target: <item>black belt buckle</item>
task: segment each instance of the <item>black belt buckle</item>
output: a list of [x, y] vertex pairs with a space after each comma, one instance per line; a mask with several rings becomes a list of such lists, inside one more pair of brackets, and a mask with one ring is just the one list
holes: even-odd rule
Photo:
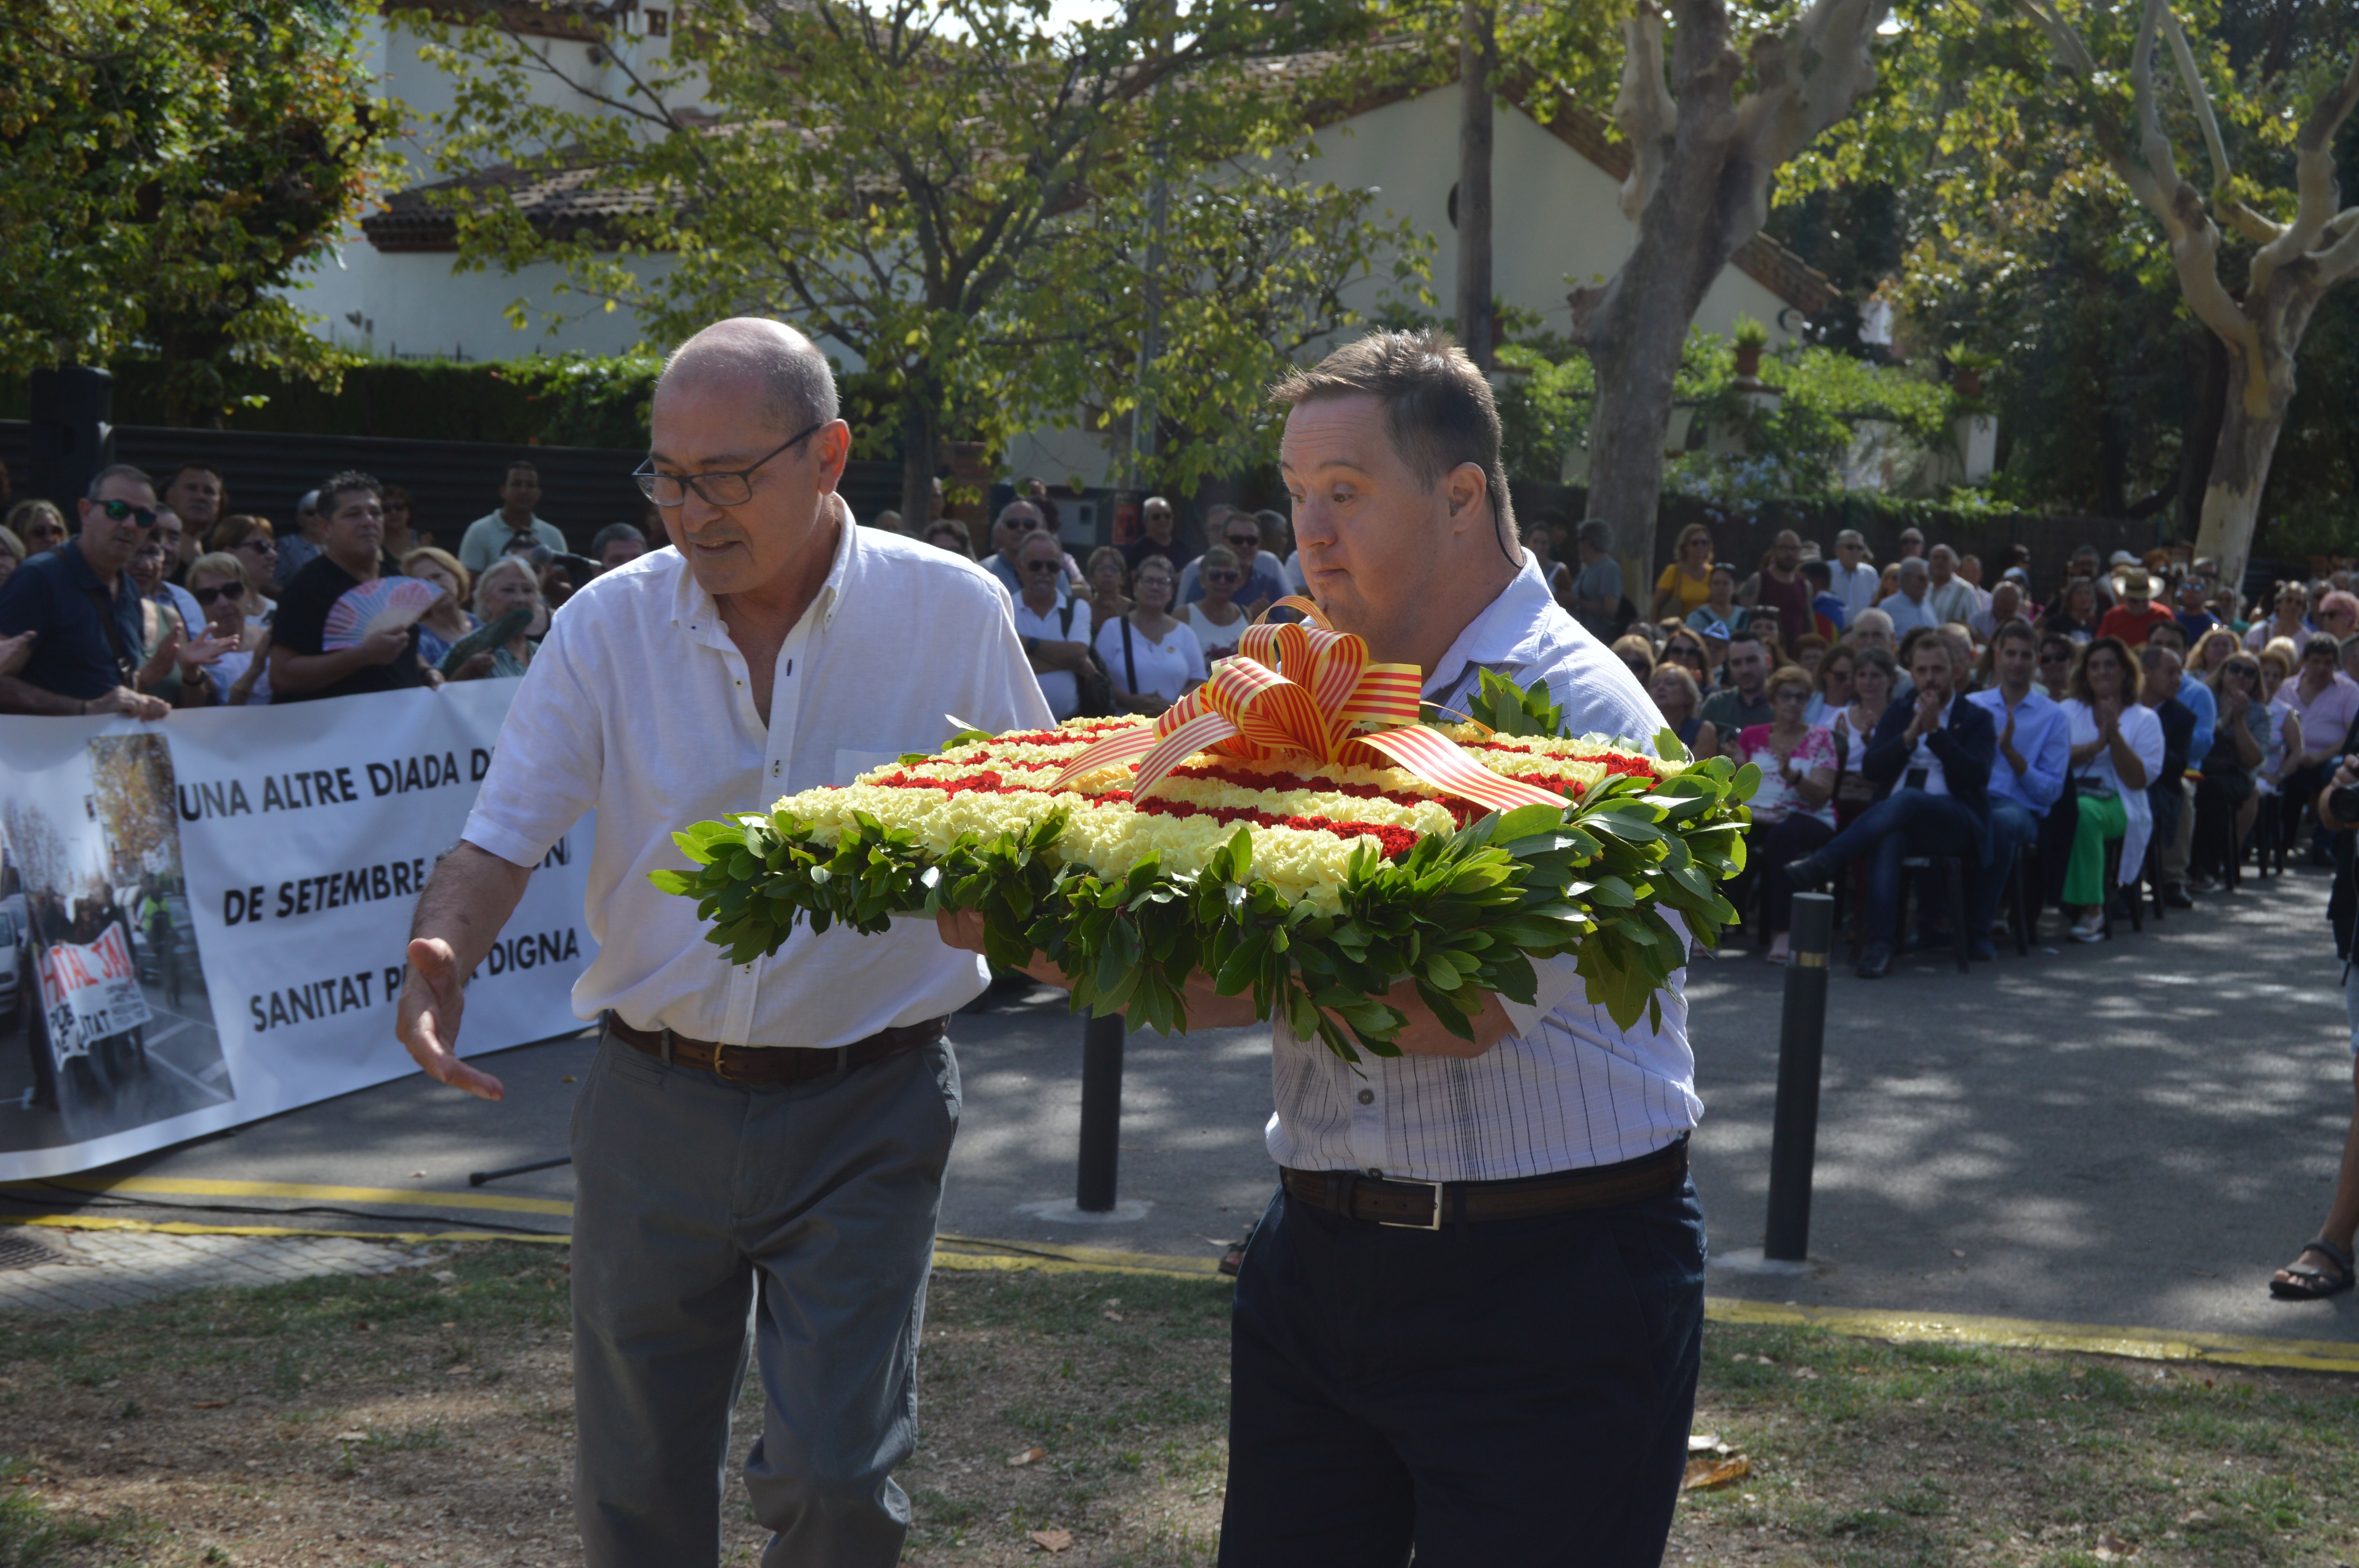
[[1408, 1228], [1436, 1232], [1440, 1231], [1444, 1207], [1444, 1182], [1412, 1179], [1388, 1178], [1394, 1184], [1421, 1186], [1430, 1189], [1432, 1196], [1432, 1212], [1429, 1222], [1423, 1224], [1403, 1221], [1376, 1220], [1377, 1224], [1386, 1227]]

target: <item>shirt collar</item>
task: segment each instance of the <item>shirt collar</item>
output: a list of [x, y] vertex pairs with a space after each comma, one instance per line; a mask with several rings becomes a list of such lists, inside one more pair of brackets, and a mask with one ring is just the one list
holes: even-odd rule
[[[680, 558], [673, 586], [670, 622], [688, 631], [696, 641], [725, 651], [734, 647], [712, 595], [699, 582], [684, 551], [674, 552]], [[858, 531], [846, 503], [834, 497], [841, 529], [829, 572], [804, 619], [817, 614], [821, 630], [831, 627], [859, 552]]]
[[1490, 604], [1468, 623], [1434, 665], [1425, 688], [1430, 695], [1446, 696], [1456, 690], [1474, 665], [1495, 669], [1516, 669], [1532, 662], [1541, 643], [1548, 611], [1555, 602], [1531, 556], [1527, 551], [1518, 572]]
[[[67, 574], [80, 588], [106, 590], [111, 587], [82, 551], [77, 538], [57, 547], [54, 553], [59, 557]], [[126, 573], [120, 573], [114, 589], [126, 592], [133, 600], [139, 597], [135, 584], [130, 582]]]

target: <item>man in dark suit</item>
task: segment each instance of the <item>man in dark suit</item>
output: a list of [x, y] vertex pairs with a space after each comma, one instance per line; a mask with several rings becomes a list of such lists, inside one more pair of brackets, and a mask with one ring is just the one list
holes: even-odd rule
[[[2147, 792], [2155, 824], [2151, 842], [2157, 849], [2158, 869], [2161, 848], [2170, 844], [2188, 805], [2182, 782], [2192, 759], [2193, 740], [2199, 722], [2194, 710], [2180, 697], [2183, 667], [2178, 651], [2151, 641], [2138, 652], [2142, 672], [2140, 700], [2156, 713], [2164, 735], [2164, 763], [2148, 784]], [[2174, 908], [2192, 908], [2192, 901], [2183, 886], [2174, 883], [2160, 887], [2160, 900]]]
[[[1954, 653], [1944, 637], [1920, 638], [1909, 664], [1915, 698], [1887, 707], [1862, 757], [1862, 773], [1885, 791], [1882, 798], [1820, 849], [1789, 864], [1786, 874], [1797, 889], [1817, 888], [1854, 855], [1871, 855], [1860, 977], [1872, 979], [1886, 974], [1893, 956], [1905, 859], [1913, 855], [1962, 856], [1971, 873], [1986, 873], [1992, 851], [1987, 784], [1996, 752], [1996, 732], [1988, 711], [1962, 698]], [[1952, 933], [1952, 939], [1969, 941], [1974, 957], [1995, 957], [1987, 933]]]

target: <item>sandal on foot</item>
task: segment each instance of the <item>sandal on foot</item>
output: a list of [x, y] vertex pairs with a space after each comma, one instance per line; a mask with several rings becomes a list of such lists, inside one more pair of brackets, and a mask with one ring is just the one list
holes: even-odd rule
[[2302, 1301], [2324, 1299], [2354, 1289], [2355, 1275], [2352, 1254], [2321, 1237], [2305, 1245], [2301, 1254], [2316, 1253], [2327, 1258], [2334, 1267], [2330, 1271], [2298, 1260], [2277, 1271], [2292, 1278], [2270, 1281], [2271, 1296], [2280, 1300]]

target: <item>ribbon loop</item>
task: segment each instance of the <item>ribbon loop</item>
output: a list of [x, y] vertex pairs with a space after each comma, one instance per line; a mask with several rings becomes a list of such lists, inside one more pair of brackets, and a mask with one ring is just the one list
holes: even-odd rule
[[1277, 605], [1302, 611], [1305, 622], [1261, 622], [1241, 633], [1237, 654], [1213, 665], [1211, 678], [1152, 721], [1109, 736], [1085, 751], [1057, 775], [1050, 787], [1059, 789], [1093, 772], [1138, 760], [1133, 796], [1146, 795], [1188, 756], [1202, 750], [1251, 760], [1301, 755], [1326, 765], [1394, 765], [1444, 791], [1502, 811], [1527, 805], [1565, 806], [1560, 796], [1491, 772], [1447, 737], [1419, 724], [1422, 675], [1415, 665], [1371, 663], [1364, 638], [1334, 631], [1316, 604], [1291, 596]]

